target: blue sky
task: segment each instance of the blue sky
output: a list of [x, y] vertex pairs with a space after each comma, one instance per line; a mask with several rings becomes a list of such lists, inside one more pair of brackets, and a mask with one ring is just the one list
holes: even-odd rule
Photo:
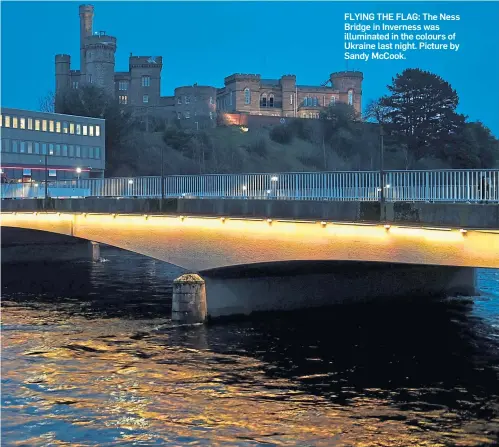
[[[222, 87], [224, 77], [234, 73], [260, 73], [265, 78], [277, 78], [284, 74], [295, 74], [299, 84], [311, 85], [324, 83], [332, 72], [348, 68], [364, 71], [363, 104], [384, 94], [392, 77], [406, 68], [421, 68], [440, 75], [456, 89], [460, 98], [459, 111], [474, 120], [482, 120], [498, 137], [499, 133], [499, 2], [196, 2], [95, 2], [94, 31], [104, 30], [118, 39], [116, 71], [127, 71], [129, 54], [163, 56], [161, 95], [172, 95], [175, 87], [195, 83]], [[2, 106], [35, 109], [39, 109], [39, 98], [54, 88], [54, 55], [63, 53], [72, 54], [72, 68], [79, 69], [79, 27], [78, 6], [81, 2], [5, 2], [1, 4], [1, 18]], [[347, 64], [343, 57], [344, 15], [348, 12], [439, 13], [460, 14], [460, 22], [447, 22], [444, 29], [457, 33], [457, 42], [461, 44], [460, 52], [412, 52], [406, 61], [351, 61]]]

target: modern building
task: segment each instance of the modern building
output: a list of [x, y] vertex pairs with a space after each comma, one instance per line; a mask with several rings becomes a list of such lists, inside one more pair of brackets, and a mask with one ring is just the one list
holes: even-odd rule
[[50, 180], [82, 178], [100, 178], [104, 176], [105, 162], [105, 120], [101, 119], [7, 108], [2, 108], [0, 113], [1, 143], [0, 149], [2, 174], [9, 179], [29, 181], [44, 180], [46, 176]]
[[162, 62], [162, 56], [135, 56], [130, 53], [128, 71], [115, 71], [115, 55], [117, 48], [117, 39], [103, 31], [93, 31], [94, 6], [90, 5], [79, 5], [80, 27], [80, 57], [81, 65], [79, 70], [71, 69], [71, 55], [64, 54], [56, 55], [55, 60], [56, 94], [71, 89], [76, 89], [86, 84], [94, 84], [107, 90], [123, 108], [127, 108], [136, 116], [147, 122], [153, 117], [168, 120], [176, 119], [181, 120], [182, 125], [197, 128], [216, 125], [216, 113], [237, 113], [255, 115], [308, 118], [318, 118], [321, 110], [329, 105], [338, 102], [351, 104], [360, 116], [362, 103], [362, 89], [363, 73], [355, 71], [333, 72], [325, 82], [318, 86], [297, 85], [295, 75], [285, 75], [278, 79], [264, 79], [258, 74], [234, 74], [225, 78], [223, 88], [196, 85], [176, 88], [174, 96], [162, 96], [160, 91]]

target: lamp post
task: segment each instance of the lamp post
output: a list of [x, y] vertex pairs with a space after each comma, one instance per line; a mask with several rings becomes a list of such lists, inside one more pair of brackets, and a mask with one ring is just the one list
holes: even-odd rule
[[46, 200], [48, 197], [48, 155], [53, 155], [53, 150], [47, 150], [45, 153], [44, 159], [45, 163], [45, 187], [44, 196]]
[[380, 122], [380, 190], [380, 196], [381, 214], [382, 220], [386, 220], [385, 205], [385, 190], [384, 167], [384, 129], [382, 124]]

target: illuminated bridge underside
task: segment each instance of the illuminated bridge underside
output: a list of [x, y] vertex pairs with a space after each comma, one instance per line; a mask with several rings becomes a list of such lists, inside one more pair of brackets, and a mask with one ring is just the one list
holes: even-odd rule
[[271, 222], [264, 220], [206, 218], [195, 217], [161, 216], [111, 215], [39, 213], [1, 213], [1, 226], [40, 230], [74, 236], [111, 245], [174, 264], [189, 270], [199, 272], [238, 265], [287, 261], [325, 261], [334, 260], [375, 261], [427, 265], [470, 267], [499, 268], [499, 232], [473, 230], [463, 234], [458, 230], [429, 229], [393, 226], [388, 229], [381, 225], [338, 224], [315, 222], [297, 222], [276, 220]]

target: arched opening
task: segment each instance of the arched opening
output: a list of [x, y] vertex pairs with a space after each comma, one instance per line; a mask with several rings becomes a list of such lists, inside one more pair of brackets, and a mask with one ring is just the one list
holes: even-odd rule
[[244, 90], [244, 94], [245, 104], [248, 105], [251, 103], [251, 93], [249, 88], [245, 88]]
[[267, 96], [265, 93], [261, 95], [260, 104], [261, 107], [267, 107]]

